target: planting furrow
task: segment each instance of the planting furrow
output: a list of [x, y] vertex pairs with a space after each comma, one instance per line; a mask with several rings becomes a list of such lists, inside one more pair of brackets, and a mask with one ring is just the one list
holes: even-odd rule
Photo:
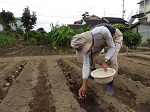
[[132, 71], [127, 68], [124, 67], [120, 67], [118, 72], [120, 73], [118, 74], [122, 74], [128, 78], [131, 78], [133, 80], [131, 81], [141, 82], [144, 86], [149, 87], [150, 87], [150, 77], [146, 77], [145, 75], [142, 75], [138, 73]]
[[[150, 83], [149, 78], [150, 77], [146, 77], [146, 75], [140, 78], [140, 76], [138, 73], [134, 74], [133, 75], [133, 71], [130, 71], [131, 68], [128, 68], [128, 72], [127, 73], [127, 69], [122, 68], [122, 65], [120, 70], [119, 68], [119, 74], [116, 76], [115, 81], [115, 94], [112, 98], [111, 96], [108, 100], [107, 96], [108, 97], [110, 97], [105, 94], [106, 85], [104, 84], [96, 84], [93, 82], [87, 85], [89, 85], [89, 89], [99, 97], [99, 98], [104, 101], [98, 101], [104, 103], [109, 106], [111, 102], [112, 101], [115, 105], [113, 105], [111, 105], [114, 108], [113, 112], [116, 110], [120, 110], [116, 107], [114, 106], [116, 105], [122, 105], [123, 106], [122, 109], [127, 109], [126, 112], [127, 112], [131, 109], [132, 111], [141, 112], [141, 110], [144, 112], [148, 112], [148, 111], [150, 108], [150, 100], [149, 81]], [[81, 69], [82, 68], [82, 64], [79, 60], [75, 59], [70, 59], [71, 63], [72, 62]], [[69, 66], [71, 65], [69, 61], [67, 62]], [[100, 103], [99, 105], [103, 105], [102, 107], [102, 109], [104, 105]], [[139, 80], [134, 79], [136, 78], [138, 79], [138, 78], [139, 76]], [[120, 63], [122, 63], [121, 60]], [[65, 67], [68, 68], [70, 68], [69, 67]], [[125, 71], [123, 72], [122, 70], [123, 70]], [[82, 73], [77, 73], [80, 74]], [[121, 104], [118, 104], [119, 103]]]
[[18, 46], [14, 47], [6, 49], [2, 49], [0, 52], [0, 56], [9, 55], [13, 54], [21, 49], [25, 48], [23, 47], [25, 46]]
[[120, 75], [116, 76], [115, 81], [115, 93], [114, 97], [116, 98], [123, 103], [127, 105], [131, 108], [135, 108], [133, 109], [137, 111], [135, 112], [148, 112], [148, 111], [150, 108], [150, 90], [149, 92], [148, 87], [144, 86], [142, 83], [131, 80], [133, 79], [127, 78], [125, 74], [120, 74], [122, 75], [118, 74]]
[[28, 51], [31, 51], [27, 53], [26, 56], [33, 56], [34, 53], [38, 47], [39, 46], [32, 46], [30, 50]]
[[27, 56], [27, 54], [29, 54], [33, 49], [33, 47], [32, 46], [28, 46], [24, 48], [19, 50], [19, 51], [12, 55], [15, 56]]
[[58, 55], [59, 53], [59, 51], [58, 51], [51, 46], [49, 46], [49, 50], [53, 51], [52, 52], [52, 55]]
[[46, 55], [45, 54], [45, 46], [43, 45], [41, 53], [42, 56]]
[[125, 74], [125, 76], [132, 79], [132, 80], [137, 82], [138, 81], [142, 83], [144, 85], [148, 87], [150, 87], [150, 78], [149, 74], [150, 74], [149, 66], [148, 66], [144, 64], [139, 64], [142, 63], [142, 60], [137, 61], [139, 62], [133, 60], [133, 61], [128, 60], [129, 57], [121, 57], [123, 58], [119, 58], [119, 63], [120, 67], [119, 68], [119, 74]]
[[37, 85], [32, 89], [34, 90], [33, 93], [33, 100], [32, 100], [29, 102], [30, 110], [29, 112], [55, 112], [55, 106], [53, 104], [53, 97], [51, 93], [51, 88], [52, 88], [47, 77], [47, 66], [45, 60], [40, 60], [38, 67], [37, 66], [38, 72], [38, 77], [37, 81], [38, 79]]
[[130, 58], [136, 58], [145, 60], [150, 61], [150, 56], [145, 54], [134, 54], [132, 53], [127, 56]]
[[22, 51], [23, 51], [29, 48], [29, 46], [25, 46], [27, 47], [22, 47], [21, 49], [15, 50], [11, 50], [11, 52], [6, 53], [5, 56], [22, 56]]
[[0, 72], [10, 63], [7, 62], [0, 62]]
[[23, 61], [21, 62], [13, 63], [15, 62], [11, 63], [11, 66], [8, 66], [5, 71], [5, 68], [4, 70], [0, 72], [1, 76], [0, 74], [0, 98], [1, 102], [4, 100], [11, 87], [12, 87], [16, 80], [16, 79], [19, 75], [23, 69], [26, 63], [27, 62]]
[[67, 81], [66, 81], [65, 77], [62, 72], [55, 57], [51, 57], [50, 59], [47, 59], [47, 63], [48, 71], [49, 75], [48, 73], [47, 76], [50, 82], [52, 87], [51, 90], [52, 96], [53, 94], [54, 105], [56, 108], [56, 112], [87, 112], [87, 111], [80, 107], [80, 106], [76, 100], [75, 101], [74, 95], [71, 91], [67, 85]]
[[27, 63], [24, 63], [25, 66], [24, 67], [17, 77], [16, 77], [14, 82], [11, 86], [6, 96], [3, 100], [0, 105], [0, 112], [23, 112], [28, 110], [29, 112], [29, 107], [28, 103], [32, 98], [32, 90], [35, 85], [36, 85], [37, 81], [38, 80], [35, 80], [37, 77], [38, 72], [36, 68], [38, 65], [38, 61], [31, 61]]
[[50, 50], [49, 46], [44, 46], [45, 55], [52, 55], [54, 53]]
[[3, 81], [12, 75], [16, 74], [14, 73], [20, 68], [18, 68], [21, 63], [21, 61], [14, 61], [16, 62], [12, 61], [13, 62], [9, 63], [9, 65], [4, 68], [0, 73], [0, 87], [1, 87], [5, 84], [1, 82], [5, 82]]
[[[130, 112], [130, 111], [134, 112], [136, 111], [128, 106], [130, 105], [127, 105], [119, 101], [117, 98], [109, 96], [106, 94], [105, 93], [104, 85], [95, 83], [94, 80], [89, 80], [88, 85], [87, 96], [86, 100], [84, 100], [82, 101], [77, 98], [77, 92], [79, 88], [81, 85], [81, 68], [76, 69], [78, 67], [76, 67], [70, 63], [70, 60], [65, 60], [61, 66], [63, 67], [62, 70], [65, 69], [67, 70], [65, 71], [70, 71], [72, 77], [74, 77], [77, 82], [76, 82], [78, 86], [75, 85], [75, 87], [71, 87], [73, 91], [77, 91], [75, 93], [76, 99], [80, 105], [82, 107], [88, 112], [100, 112], [98, 111], [107, 112], [114, 112], [119, 111], [119, 112], [123, 111]], [[91, 102], [94, 104], [89, 103], [87, 102]], [[73, 69], [74, 67], [75, 69]], [[85, 103], [82, 103], [83, 102]]]
[[43, 47], [44, 46], [38, 46], [34, 51], [32, 54], [32, 56], [41, 56], [42, 55]]

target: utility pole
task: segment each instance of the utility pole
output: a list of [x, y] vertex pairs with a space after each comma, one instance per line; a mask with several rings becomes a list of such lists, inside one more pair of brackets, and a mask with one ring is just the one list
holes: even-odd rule
[[105, 10], [104, 8], [104, 13], [103, 17], [105, 17]]
[[146, 12], [146, 5], [145, 0], [144, 1], [144, 15]]
[[124, 0], [123, 1], [123, 10], [122, 14], [122, 18], [123, 20], [125, 15], [124, 4]]

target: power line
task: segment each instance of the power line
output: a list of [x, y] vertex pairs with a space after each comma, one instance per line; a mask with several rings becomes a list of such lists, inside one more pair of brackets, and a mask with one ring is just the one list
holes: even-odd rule
[[[46, 7], [36, 6], [30, 5], [30, 6], [39, 8], [50, 9], [56, 10], [67, 11], [72, 11], [74, 10], [67, 10], [61, 9], [57, 9]], [[16, 3], [12, 2], [0, 1], [1, 2], [11, 4], [23, 5], [25, 4]], [[75, 12], [82, 12], [84, 11], [73, 11]]]
[[[33, 5], [30, 5], [32, 7], [42, 8], [42, 9], [60, 10], [60, 11], [65, 11], [65, 12], [71, 11], [73, 13], [73, 12], [80, 12], [80, 13], [85, 13], [85, 11], [73, 11], [74, 10], [54, 9], [54, 8], [49, 8], [49, 7], [33, 6]], [[24, 4], [20, 4], [20, 3], [14, 3], [14, 2], [6, 2], [6, 1], [0, 1], [0, 2], [7, 3], [7, 4], [17, 4], [17, 5], [24, 5]], [[97, 14], [103, 15], [104, 13], [99, 13], [99, 12], [89, 12], [89, 13], [96, 13]], [[107, 14], [107, 15], [118, 15], [118, 14]], [[106, 14], [106, 13], [105, 13]], [[69, 17], [68, 18], [69, 18]]]
[[[47, 17], [53, 17], [66, 18], [81, 18], [79, 17], [71, 17], [69, 16], [70, 17], [65, 16], [67, 17], [63, 16], [51, 16], [41, 15], [37, 15], [35, 16]], [[23, 14], [14, 13], [14, 14], [21, 15]]]

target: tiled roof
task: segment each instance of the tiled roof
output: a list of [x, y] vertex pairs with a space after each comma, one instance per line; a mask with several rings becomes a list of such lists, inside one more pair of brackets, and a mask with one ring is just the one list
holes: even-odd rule
[[108, 23], [104, 20], [98, 19], [84, 19], [84, 20], [86, 23], [86, 25], [91, 25], [92, 27], [98, 24], [103, 23]]
[[128, 21], [125, 21], [125, 20], [121, 18], [111, 17], [102, 17], [108, 20], [110, 24], [113, 23], [124, 23], [124, 24]]
[[126, 23], [128, 22], [124, 20], [125, 19], [114, 17], [103, 17], [99, 19], [97, 18], [98, 19], [93, 18], [93, 19], [84, 18], [81, 20], [83, 20], [81, 24], [71, 24], [67, 25], [74, 29], [77, 29], [81, 27], [82, 26], [83, 26], [84, 21], [85, 23], [85, 25], [89, 26], [89, 25], [93, 27], [94, 26], [98, 24], [105, 23], [115, 24], [116, 23], [120, 23], [125, 25], [128, 26]]
[[93, 14], [94, 15], [92, 15], [86, 18], [89, 19], [101, 19], [101, 18]]

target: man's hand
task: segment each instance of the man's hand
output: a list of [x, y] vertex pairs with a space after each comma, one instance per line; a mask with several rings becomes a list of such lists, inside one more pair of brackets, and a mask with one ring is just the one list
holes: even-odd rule
[[85, 95], [86, 91], [86, 87], [82, 85], [80, 89], [79, 90], [79, 98], [82, 99], [86, 98], [86, 93]]
[[87, 82], [87, 78], [84, 78], [82, 84], [82, 85], [79, 90], [78, 94], [80, 99], [82, 99], [86, 98], [86, 94]]
[[103, 69], [104, 67], [104, 71], [107, 71], [107, 68], [110, 68], [107, 64], [105, 60], [104, 59], [101, 63]]

